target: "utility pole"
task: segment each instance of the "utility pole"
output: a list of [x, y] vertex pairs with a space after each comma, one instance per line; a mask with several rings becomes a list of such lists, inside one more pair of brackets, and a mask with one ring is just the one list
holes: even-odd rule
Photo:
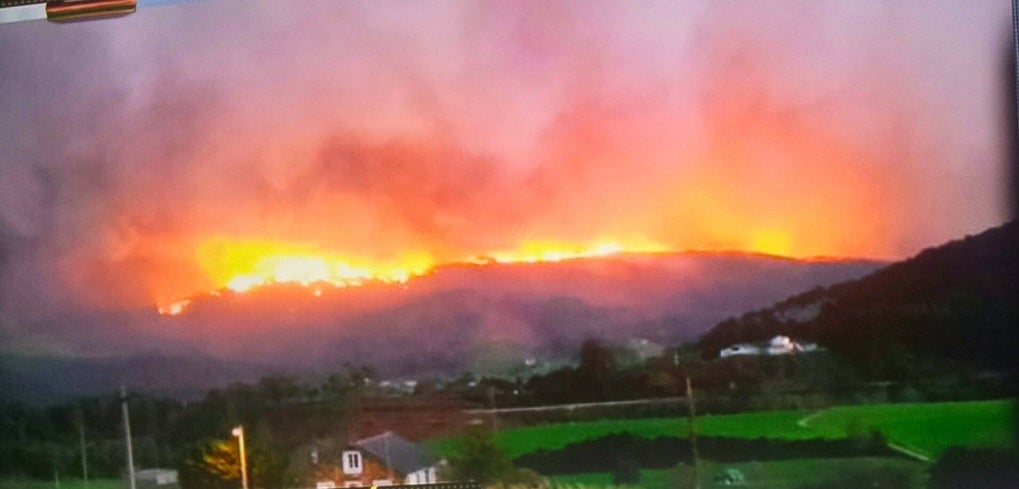
[[693, 457], [694, 489], [701, 489], [700, 478], [700, 469], [699, 471], [700, 459], [697, 438], [696, 412], [694, 395], [690, 378], [688, 374], [686, 377], [686, 391], [688, 400], [689, 412], [689, 434], [691, 442], [691, 448]]
[[85, 437], [83, 413], [79, 405], [77, 412], [79, 433], [79, 440], [82, 471], [83, 486], [88, 487], [88, 474], [87, 457]]
[[491, 409], [491, 417], [492, 431], [497, 433], [498, 429], [498, 419], [497, 406], [495, 396], [495, 385], [489, 385], [487, 389], [487, 395]]
[[242, 489], [248, 489], [248, 482], [246, 462], [246, 456], [244, 436], [244, 431], [242, 426], [239, 425], [233, 428], [232, 433], [233, 436], [238, 438], [240, 457], [240, 464], [242, 484]]
[[129, 489], [136, 489], [135, 473], [133, 459], [133, 453], [130, 426], [126, 388], [122, 385], [120, 390], [124, 431], [126, 451], [128, 477], [129, 485]]
[[[694, 394], [690, 377], [688, 373], [684, 371], [687, 401], [689, 410], [688, 425], [689, 430], [688, 434], [690, 439], [693, 462], [694, 489], [701, 489], [700, 478], [700, 469], [699, 471], [700, 459], [697, 438], [696, 411]], [[673, 354], [674, 365], [679, 368], [679, 350], [677, 349]]]
[[53, 459], [53, 464], [54, 486], [55, 489], [60, 489], [60, 485], [59, 472], [57, 457], [56, 452], [54, 452]]

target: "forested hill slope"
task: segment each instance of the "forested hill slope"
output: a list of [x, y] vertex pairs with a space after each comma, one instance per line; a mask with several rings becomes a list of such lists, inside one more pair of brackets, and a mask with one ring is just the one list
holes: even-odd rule
[[890, 375], [897, 368], [910, 368], [905, 364], [918, 359], [937, 360], [997, 371], [1013, 371], [1019, 349], [1019, 222], [1014, 220], [1007, 224], [926, 250], [911, 258], [888, 266], [862, 278], [812, 290], [789, 298], [771, 307], [721, 322], [702, 337], [701, 346], [708, 355], [717, 355], [719, 349], [740, 342], [765, 340], [779, 333], [810, 341], [864, 363], [874, 375]]

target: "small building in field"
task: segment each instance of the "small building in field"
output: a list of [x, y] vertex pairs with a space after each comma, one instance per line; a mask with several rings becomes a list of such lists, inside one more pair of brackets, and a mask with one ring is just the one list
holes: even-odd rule
[[[180, 489], [177, 470], [160, 468], [153, 468], [149, 469], [141, 469], [135, 471], [135, 487], [138, 489]], [[125, 475], [124, 482], [126, 487], [131, 487]]]

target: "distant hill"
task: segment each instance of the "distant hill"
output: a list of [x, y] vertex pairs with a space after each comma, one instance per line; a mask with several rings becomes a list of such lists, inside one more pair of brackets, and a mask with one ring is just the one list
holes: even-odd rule
[[659, 342], [691, 341], [726, 316], [763, 306], [797, 290], [859, 277], [883, 264], [866, 260], [819, 261], [798, 260], [764, 255], [729, 253], [673, 253], [621, 255], [546, 263], [449, 265], [402, 285], [385, 284], [328, 290], [319, 297], [293, 286], [270, 287], [245, 294], [212, 296], [194, 302], [190, 310], [180, 316], [161, 319], [154, 333], [200, 344], [214, 356], [230, 358], [258, 358], [263, 362], [320, 368], [347, 362], [369, 362], [391, 375], [452, 373], [466, 369], [485, 371], [485, 366], [534, 355], [547, 358], [574, 354], [584, 338], [598, 337], [610, 342], [621, 342], [638, 335]]
[[861, 362], [875, 376], [894, 374], [897, 369], [924, 368], [919, 365], [903, 365], [910, 362], [932, 365], [936, 362], [950, 362], [986, 370], [1009, 371], [1014, 368], [1019, 350], [1019, 221], [1013, 221], [976, 235], [925, 250], [914, 257], [888, 266], [862, 278], [812, 290], [788, 298], [770, 307], [722, 321], [701, 338], [700, 346], [709, 353], [735, 343], [764, 340], [778, 334], [814, 341]]
[[[385, 377], [455, 375], [467, 370], [479, 373], [508, 373], [522, 368], [525, 358], [537, 359], [539, 365], [573, 356], [585, 338], [596, 337], [615, 344], [638, 336], [663, 344], [693, 340], [723, 318], [766, 305], [799, 290], [861, 277], [884, 264], [865, 260], [798, 260], [757, 254], [692, 252], [624, 255], [546, 263], [448, 265], [403, 284], [371, 284], [361, 287], [327, 289], [317, 296], [310, 289], [289, 285], [266, 287], [243, 294], [221, 293], [194, 297], [187, 311], [176, 317], [159, 317], [154, 310], [108, 311], [101, 317], [78, 316], [61, 318], [63, 331], [84, 336], [61, 338], [65, 344], [95, 345], [120, 356], [101, 361], [37, 354], [32, 358], [0, 353], [0, 387], [15, 397], [40, 398], [31, 391], [45, 391], [47, 400], [63, 393], [105, 392], [123, 383], [152, 386], [158, 391], [175, 395], [270, 371], [323, 373], [339, 369], [345, 364], [369, 364]], [[72, 385], [60, 379], [78, 379]]]

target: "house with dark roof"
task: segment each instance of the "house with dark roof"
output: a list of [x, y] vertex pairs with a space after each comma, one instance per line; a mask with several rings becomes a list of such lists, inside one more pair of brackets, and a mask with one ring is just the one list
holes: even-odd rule
[[355, 441], [345, 450], [340, 455], [343, 478], [342, 483], [343, 487], [362, 487], [398, 484], [414, 485], [438, 482], [439, 468], [441, 461], [419, 446], [390, 431], [378, 435]]

